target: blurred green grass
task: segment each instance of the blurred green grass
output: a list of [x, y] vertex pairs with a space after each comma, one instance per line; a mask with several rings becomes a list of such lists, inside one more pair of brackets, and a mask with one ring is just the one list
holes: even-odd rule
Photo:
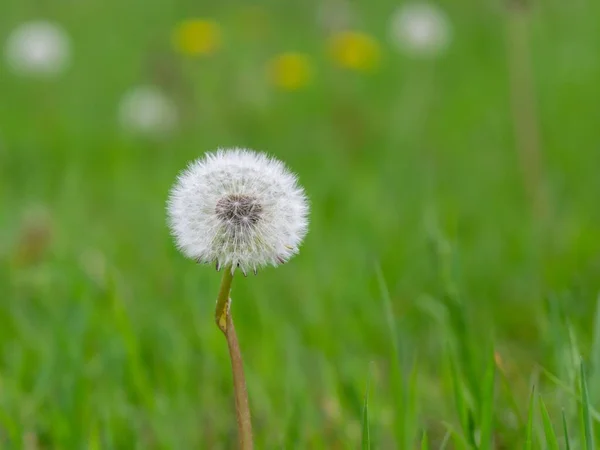
[[[448, 448], [517, 448], [526, 444], [529, 395], [534, 384], [531, 448], [545, 448], [547, 422], [537, 402], [540, 393], [562, 444], [562, 409], [574, 448], [586, 448], [579, 408], [579, 355], [589, 361], [589, 403], [599, 409], [597, 296], [600, 291], [600, 158], [596, 120], [600, 115], [600, 6], [593, 2], [541, 2], [528, 14], [544, 163], [552, 209], [543, 224], [532, 218], [523, 187], [512, 123], [506, 49], [507, 14], [500, 3], [441, 2], [454, 27], [454, 40], [446, 55], [433, 62], [416, 62], [399, 55], [387, 42], [387, 20], [397, 4], [386, 0], [356, 5], [365, 30], [382, 42], [382, 67], [374, 74], [364, 75], [333, 68], [325, 49], [325, 37], [314, 23], [316, 3], [262, 3], [268, 19], [264, 38], [248, 39], [238, 21], [241, 2], [206, 5], [163, 1], [38, 3], [8, 0], [0, 8], [0, 40], [21, 21], [42, 16], [61, 22], [73, 37], [73, 67], [57, 81], [27, 81], [0, 67], [0, 295], [0, 440], [3, 448], [82, 448], [233, 448], [236, 441], [231, 381], [225, 343], [211, 320], [219, 279], [211, 268], [198, 266], [178, 255], [166, 228], [164, 206], [170, 184], [188, 161], [218, 146], [240, 145], [269, 151], [297, 171], [312, 201], [311, 229], [299, 256], [285, 266], [234, 280], [233, 307], [245, 361], [258, 448], [356, 448], [360, 445], [366, 380], [373, 362], [368, 409], [371, 448], [417, 448], [425, 429], [430, 449], [449, 439]], [[139, 83], [156, 83], [177, 101], [183, 115], [178, 133], [159, 141], [133, 137], [120, 129], [115, 115], [121, 93]], [[222, 50], [209, 58], [191, 60], [171, 50], [170, 34], [180, 19], [210, 16], [222, 25]], [[277, 92], [264, 76], [266, 61], [282, 51], [304, 51], [312, 58], [315, 73], [311, 84], [299, 92]], [[35, 261], [18, 261], [16, 255], [30, 236], [23, 218], [39, 204], [48, 211], [51, 236]], [[247, 92], [263, 93], [259, 104], [244, 100]]]

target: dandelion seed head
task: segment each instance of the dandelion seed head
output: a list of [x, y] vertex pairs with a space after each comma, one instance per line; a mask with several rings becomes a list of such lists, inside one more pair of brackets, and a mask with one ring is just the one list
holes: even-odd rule
[[173, 130], [177, 123], [178, 116], [176, 107], [172, 100], [163, 93], [159, 88], [149, 85], [142, 85], [133, 88], [126, 92], [119, 103], [118, 118], [122, 127], [128, 131], [136, 134], [157, 136], [166, 134]]
[[307, 231], [308, 221], [308, 202], [303, 189], [299, 186], [296, 176], [287, 169], [283, 163], [264, 154], [245, 149], [235, 148], [231, 149], [220, 149], [193, 162], [181, 173], [171, 191], [167, 205], [169, 226], [179, 248], [186, 256], [203, 263], [216, 263], [217, 267], [239, 267], [244, 274], [270, 264], [276, 266], [287, 261], [296, 253]]
[[54, 77], [65, 71], [70, 61], [70, 41], [66, 32], [57, 24], [43, 20], [37, 20], [23, 23], [11, 32], [5, 44], [5, 56], [7, 63], [15, 73], [22, 75], [44, 77]]
[[356, 19], [355, 14], [347, 0], [325, 0], [318, 3], [317, 16], [317, 23], [327, 32], [340, 32], [352, 28], [356, 23]]
[[424, 2], [407, 3], [399, 8], [392, 17], [390, 34], [393, 41], [401, 51], [415, 57], [434, 57], [444, 52], [450, 43], [451, 37], [451, 29], [449, 21], [445, 13], [435, 5]]

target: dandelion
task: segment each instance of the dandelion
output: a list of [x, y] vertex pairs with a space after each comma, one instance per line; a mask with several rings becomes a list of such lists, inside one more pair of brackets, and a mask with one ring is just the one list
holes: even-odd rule
[[119, 104], [118, 117], [120, 123], [123, 128], [136, 134], [152, 136], [157, 136], [166, 134], [173, 130], [177, 123], [178, 115], [176, 107], [172, 100], [163, 93], [158, 87], [150, 85], [142, 85], [133, 88], [124, 94]]
[[41, 206], [35, 206], [25, 212], [19, 232], [14, 251], [14, 260], [17, 264], [24, 265], [32, 265], [41, 261], [48, 251], [51, 246], [54, 233], [53, 221], [49, 210]]
[[371, 36], [362, 32], [350, 31], [345, 31], [333, 35], [330, 40], [329, 45], [330, 54], [333, 60], [341, 67], [358, 71], [368, 71], [373, 69], [378, 65], [380, 57], [380, 50], [378, 42]]
[[168, 207], [171, 229], [179, 247], [185, 255], [200, 262], [216, 264], [217, 268], [228, 267], [233, 271], [237, 266], [244, 274], [269, 264], [276, 266], [286, 261], [295, 254], [307, 230], [307, 202], [303, 190], [299, 187], [295, 176], [287, 170], [283, 164], [262, 154], [242, 149], [220, 150], [190, 164], [180, 176], [171, 193]]
[[423, 2], [408, 3], [398, 9], [392, 18], [390, 32], [392, 40], [400, 50], [412, 56], [419, 57], [436, 57], [445, 51], [451, 41], [451, 29], [450, 24], [445, 13], [435, 5]]
[[40, 20], [23, 23], [11, 32], [5, 44], [5, 56], [9, 67], [16, 73], [22, 75], [53, 78], [64, 72], [70, 63], [70, 40], [63, 28], [57, 24], [48, 21]]
[[274, 85], [283, 90], [293, 91], [305, 87], [311, 80], [313, 72], [310, 61], [307, 55], [300, 53], [292, 52], [288, 52], [279, 55], [269, 62], [268, 69], [270, 78]]
[[178, 247], [185, 255], [202, 263], [216, 263], [217, 270], [225, 268], [215, 312], [215, 321], [227, 340], [232, 366], [240, 449], [247, 450], [253, 449], [251, 420], [240, 348], [230, 312], [231, 301], [229, 297], [234, 272], [238, 267], [245, 275], [249, 269], [256, 273], [258, 268], [270, 264], [276, 266], [285, 262], [295, 254], [307, 231], [308, 202], [303, 189], [299, 186], [296, 176], [287, 169], [282, 162], [247, 149], [220, 149], [193, 162], [180, 174], [170, 193], [167, 208], [169, 225]]
[[107, 277], [107, 261], [105, 256], [100, 250], [89, 248], [82, 251], [79, 256], [79, 263], [85, 274], [94, 282], [98, 285], [101, 286], [105, 284]]
[[270, 93], [269, 88], [262, 74], [254, 67], [249, 67], [243, 70], [237, 72], [232, 90], [233, 89], [238, 103], [257, 112], [264, 111], [269, 107], [270, 97]]
[[319, 3], [317, 13], [317, 22], [325, 32], [339, 32], [351, 28], [355, 21], [355, 15], [349, 3], [345, 0], [326, 0]]
[[220, 48], [221, 42], [221, 30], [219, 24], [214, 21], [206, 19], [189, 19], [183, 21], [177, 25], [173, 33], [173, 44], [176, 50], [181, 53], [188, 56], [195, 56], [210, 55], [216, 52]]

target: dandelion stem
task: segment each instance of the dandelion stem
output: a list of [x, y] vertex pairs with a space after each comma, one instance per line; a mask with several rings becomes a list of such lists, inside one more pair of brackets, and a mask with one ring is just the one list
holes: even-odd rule
[[215, 320], [217, 325], [222, 332], [226, 334], [227, 322], [227, 317], [229, 310], [230, 296], [229, 298], [233, 277], [233, 273], [230, 267], [225, 267], [218, 295], [215, 312]]
[[216, 306], [215, 319], [218, 327], [225, 335], [227, 342], [231, 361], [235, 396], [236, 414], [238, 429], [238, 434], [240, 450], [252, 450], [253, 448], [251, 417], [244, 373], [242, 357], [230, 309], [231, 300], [229, 296], [233, 277], [233, 273], [230, 267], [225, 267]]
[[240, 450], [253, 450], [253, 443], [251, 417], [245, 379], [242, 358], [231, 314], [227, 313], [227, 325], [226, 336], [231, 360], [234, 386]]
[[528, 13], [529, 1], [525, 0], [510, 0], [509, 5], [507, 34], [508, 42], [507, 46], [513, 123], [523, 177], [523, 181], [534, 215], [538, 218], [544, 219], [548, 213], [549, 206], [544, 184], [544, 178], [543, 159], [539, 126], [539, 119], [536, 107], [535, 85], [529, 39], [529, 17]]

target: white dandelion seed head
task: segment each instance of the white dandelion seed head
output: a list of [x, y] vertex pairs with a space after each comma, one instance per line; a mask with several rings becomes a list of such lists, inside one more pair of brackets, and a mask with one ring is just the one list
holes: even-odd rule
[[317, 11], [317, 22], [326, 32], [331, 33], [338, 32], [352, 28], [355, 24], [356, 18], [355, 14], [347, 0], [325, 0], [319, 3]]
[[119, 104], [118, 117], [120, 123], [123, 128], [128, 131], [136, 134], [152, 136], [165, 135], [172, 131], [176, 126], [178, 119], [178, 114], [176, 106], [173, 101], [162, 92], [158, 87], [150, 85], [141, 85], [133, 88], [124, 94]]
[[236, 83], [234, 87], [236, 94], [237, 101], [244, 106], [248, 107], [256, 111], [264, 111], [268, 109], [270, 101], [271, 101], [269, 88], [264, 78], [255, 70], [244, 70], [238, 72]]
[[393, 41], [401, 51], [416, 57], [436, 57], [445, 51], [451, 41], [451, 28], [450, 23], [445, 13], [435, 5], [424, 2], [407, 3], [400, 8], [392, 15], [390, 35]]
[[297, 253], [308, 227], [308, 200], [295, 175], [289, 171], [283, 163], [264, 154], [241, 148], [219, 149], [191, 163], [179, 176], [170, 193], [167, 209], [170, 228], [178, 246], [185, 255], [202, 263], [216, 263], [217, 268], [231, 266], [232, 272], [237, 266], [244, 274], [270, 264], [276, 266], [285, 262]]
[[71, 50], [70, 39], [62, 27], [50, 21], [38, 20], [21, 24], [10, 33], [5, 45], [5, 56], [7, 63], [15, 73], [22, 75], [45, 77], [54, 77], [65, 71], [70, 62]]

